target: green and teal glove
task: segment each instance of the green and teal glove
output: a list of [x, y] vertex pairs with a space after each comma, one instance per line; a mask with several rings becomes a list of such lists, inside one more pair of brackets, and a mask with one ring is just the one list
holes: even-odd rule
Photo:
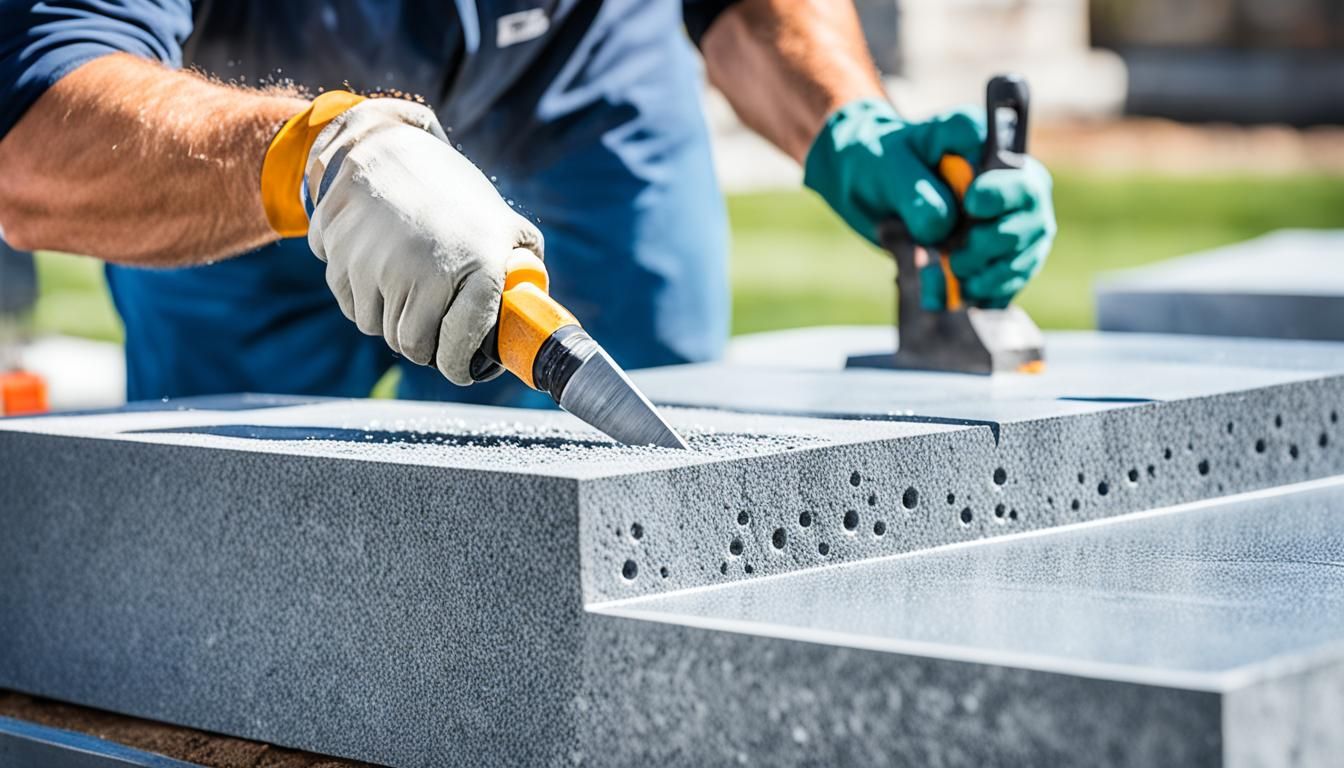
[[[871, 98], [853, 101], [831, 115], [810, 149], [805, 162], [805, 185], [817, 192], [857, 232], [878, 245], [878, 226], [886, 218], [899, 215], [916, 242], [930, 247], [942, 243], [955, 229], [960, 209], [954, 195], [935, 170], [943, 154], [956, 154], [979, 166], [986, 130], [982, 113], [962, 108], [923, 122], [904, 121], [886, 100]], [[1050, 173], [1030, 157], [1025, 168], [992, 170], [976, 177], [961, 206], [972, 221], [963, 244], [951, 254], [951, 270], [961, 280], [963, 297], [971, 306], [1004, 307], [1043, 266], [1056, 233]], [[943, 309], [946, 299], [942, 270], [936, 262], [921, 270], [922, 304], [928, 310]]]

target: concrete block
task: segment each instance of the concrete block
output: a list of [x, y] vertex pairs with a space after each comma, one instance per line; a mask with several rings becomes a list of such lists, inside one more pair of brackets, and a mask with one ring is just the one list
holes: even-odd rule
[[1114, 331], [1344, 341], [1344, 231], [1283, 230], [1242, 243], [1135, 269], [1106, 274], [1096, 282], [1097, 324], [1101, 330]]
[[[810, 627], [785, 637], [748, 614], [631, 616], [704, 592], [741, 606], [772, 600], [769, 584], [795, 584], [794, 599], [828, 618], [827, 596], [805, 579], [908, 560], [935, 546], [998, 547], [985, 542], [1166, 505], [1344, 472], [1344, 359], [1337, 345], [1083, 335], [1050, 338], [1051, 373], [1030, 379], [700, 367], [639, 374], [655, 398], [699, 406], [668, 411], [696, 451], [621, 448], [565, 414], [427, 404], [253, 398], [145, 406], [110, 413], [0, 421], [5, 536], [0, 536], [0, 687], [311, 751], [397, 765], [843, 764], [1055, 763], [1103, 744], [1113, 763], [1215, 764], [1222, 757], [1222, 693], [1107, 671], [1100, 641], [1078, 659], [1053, 645], [1041, 651], [1064, 661], [1034, 663], [1022, 653], [947, 655], [905, 625]], [[894, 589], [899, 577], [861, 576], [847, 588], [877, 600], [841, 613], [884, 615], [938, 602]], [[1086, 583], [1094, 568], [1082, 557], [1057, 560], [1059, 578]], [[1274, 541], [1248, 544], [1246, 563], [1285, 556]], [[956, 625], [938, 641], [975, 648], [984, 638]], [[963, 595], [967, 617], [1008, 620]], [[1056, 620], [1093, 621], [1094, 602]], [[1161, 556], [1199, 559], [1202, 546]], [[872, 632], [906, 644], [871, 644]], [[1110, 660], [1136, 668], [1152, 660]], [[1317, 560], [1339, 562], [1328, 546]]]

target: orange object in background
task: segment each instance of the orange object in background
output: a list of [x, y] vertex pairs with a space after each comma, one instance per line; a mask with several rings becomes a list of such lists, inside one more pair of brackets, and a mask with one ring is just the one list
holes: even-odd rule
[[45, 381], [35, 374], [23, 371], [11, 371], [0, 375], [0, 415], [6, 416], [25, 415], [44, 413], [48, 410], [47, 391]]

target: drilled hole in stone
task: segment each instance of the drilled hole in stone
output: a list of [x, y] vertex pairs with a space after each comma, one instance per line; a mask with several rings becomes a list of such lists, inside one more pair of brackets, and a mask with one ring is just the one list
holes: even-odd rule
[[1283, 417], [1280, 415], [1276, 415], [1274, 421], [1274, 426], [1277, 428], [1282, 428], [1283, 424]]
[[963, 525], [968, 525], [972, 522], [973, 518], [972, 510], [968, 507], [964, 507], [959, 514], [960, 519]]
[[624, 531], [622, 528], [618, 527], [615, 530], [616, 535], [619, 537], [624, 535]]
[[641, 524], [635, 523], [631, 525], [630, 533], [631, 537], [637, 540], [642, 538], [644, 534], [644, 530]]
[[1078, 499], [1073, 499], [1070, 504], [1070, 508], [1074, 511], [1078, 511], [1082, 505]]
[[1005, 484], [1007, 480], [1007, 473], [1005, 469], [1001, 467], [994, 469], [993, 478], [993, 482], [997, 485], [1001, 486]]
[[862, 480], [860, 473], [856, 471], [853, 471], [850, 477], [850, 484], [855, 487], [859, 486]]
[[1254, 450], [1258, 453], [1264, 454], [1267, 449], [1267, 442], [1263, 439], [1257, 439], [1254, 445]]
[[1047, 501], [1047, 506], [1054, 506], [1054, 500], [1052, 496], [1047, 496], [1046, 502]]
[[1136, 468], [1131, 468], [1128, 472], [1127, 476], [1130, 483], [1136, 485], [1140, 478], [1140, 471]]
[[1018, 514], [1016, 509], [1010, 509], [1008, 516], [1010, 520], [1018, 520]]
[[1007, 509], [1005, 504], [1000, 503], [995, 506], [994, 513], [996, 517], [1002, 519], [1006, 517], [1007, 513]]
[[750, 517], [749, 513], [745, 511], [740, 511], [737, 517], [737, 521], [740, 526], [746, 526], [750, 521]]
[[776, 528], [772, 535], [772, 544], [775, 549], [781, 550], [787, 545], [787, 534], [783, 527], [779, 528]]
[[954, 505], [956, 500], [955, 493], [949, 492], [946, 497], [946, 503], [949, 505]]
[[914, 487], [909, 487], [904, 492], [902, 496], [902, 504], [905, 509], [910, 510], [916, 508], [918, 504], [918, 492]]
[[1172, 449], [1168, 447], [1168, 448], [1164, 449], [1163, 456], [1164, 460], [1170, 460], [1173, 455]]
[[626, 580], [631, 581], [637, 577], [638, 573], [638, 567], [635, 561], [631, 560], [626, 560], [623, 565], [622, 570], [622, 575]]
[[1228, 422], [1225, 427], [1227, 434], [1232, 434], [1234, 431], [1234, 422]]
[[1291, 459], [1296, 460], [1299, 456], [1299, 450], [1297, 444], [1293, 444], [1289, 446], [1288, 452]]
[[810, 512], [804, 511], [800, 513], [798, 521], [800, 526], [804, 528], [809, 527], [812, 523], [812, 516]]
[[1187, 452], [1193, 452], [1194, 448], [1193, 446], [1193, 442], [1191, 441], [1192, 442], [1188, 442], [1186, 448]]
[[1210, 464], [1207, 459], [1203, 459], [1198, 462], [1197, 468], [1200, 475], [1204, 476], [1209, 474], [1210, 470]]
[[1085, 473], [1079, 472], [1077, 476], [1078, 483], [1082, 484], [1086, 482]]
[[743, 542], [739, 539], [735, 538], [730, 542], [729, 549], [730, 553], [735, 556], [740, 556], [744, 549]]
[[1339, 417], [1337, 411], [1332, 410], [1329, 415], [1329, 419], [1332, 424], [1338, 423]]
[[660, 569], [660, 576], [665, 579], [669, 577], [670, 573], [668, 567], [662, 566]]
[[1150, 478], [1155, 478], [1156, 474], [1156, 467], [1151, 464], [1146, 466], [1146, 472]]
[[879, 520], [874, 522], [873, 529], [874, 536], [881, 537], [886, 533], [887, 527], [884, 521]]
[[728, 571], [729, 567], [728, 563], [726, 561], [721, 563], [720, 570], [721, 574], [726, 575]]
[[867, 499], [868, 506], [877, 506], [877, 494], [870, 494]]
[[1324, 431], [1318, 436], [1318, 443], [1319, 447], [1324, 448], [1329, 445], [1329, 437]]
[[828, 543], [824, 542], [820, 542], [817, 547], [817, 550], [820, 555], [825, 556], [829, 554], [830, 548]]
[[1097, 492], [1099, 496], [1104, 496], [1108, 495], [1110, 488], [1108, 482], [1103, 481], [1098, 484], [1097, 488]]
[[846, 530], [852, 531], [857, 528], [859, 521], [858, 513], [854, 510], [849, 510], [844, 514], [843, 521], [843, 525]]
[[748, 563], [744, 567], [744, 571], [746, 574], [750, 574], [754, 573], [754, 568], [752, 564]]

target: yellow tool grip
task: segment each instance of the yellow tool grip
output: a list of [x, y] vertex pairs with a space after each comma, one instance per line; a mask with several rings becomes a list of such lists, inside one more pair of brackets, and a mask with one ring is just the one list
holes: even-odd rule
[[[975, 176], [975, 170], [968, 161], [960, 156], [948, 154], [941, 157], [938, 166], [939, 174], [953, 191], [959, 201], [963, 200], [968, 189]], [[947, 309], [953, 311], [960, 309], [963, 303], [959, 281], [951, 269], [949, 253], [944, 252], [940, 254], [940, 263], [945, 279]]]
[[361, 96], [345, 91], [329, 91], [319, 96], [304, 110], [288, 120], [273, 139], [263, 160], [260, 182], [263, 207], [273, 230], [282, 237], [299, 237], [307, 234], [309, 221], [302, 202], [301, 189], [309, 154], [318, 135], [333, 119], [365, 99]]
[[568, 325], [578, 325], [578, 320], [547, 294], [549, 284], [546, 270], [541, 260], [528, 249], [515, 249], [506, 264], [506, 273], [498, 323], [498, 356], [500, 364], [530, 387], [536, 388], [533, 376], [535, 359], [543, 344], [559, 329]]

